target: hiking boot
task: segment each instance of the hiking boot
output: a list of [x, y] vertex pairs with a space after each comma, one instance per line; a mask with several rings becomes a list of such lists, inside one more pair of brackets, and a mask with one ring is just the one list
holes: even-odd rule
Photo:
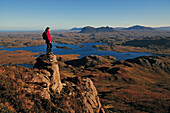
[[49, 53], [46, 53], [46, 55], [50, 55], [54, 53], [51, 52], [47, 52]]
[[49, 52], [49, 54], [54, 54], [51, 52]]

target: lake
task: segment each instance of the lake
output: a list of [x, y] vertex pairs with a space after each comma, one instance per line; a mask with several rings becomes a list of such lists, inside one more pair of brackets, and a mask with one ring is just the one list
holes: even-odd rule
[[[104, 43], [91, 42], [93, 43], [82, 43], [82, 45], [85, 45], [84, 48], [80, 48], [80, 45], [64, 44], [51, 43], [53, 44], [52, 52], [55, 54], [63, 55], [66, 54], [78, 54], [82, 55], [78, 58], [81, 58], [85, 56], [92, 55], [97, 55], [101, 56], [103, 55], [107, 55], [111, 56], [116, 57], [117, 60], [123, 60], [135, 58], [141, 56], [150, 56], [155, 55], [155, 54], [143, 52], [125, 52], [121, 53], [113, 51], [99, 51], [95, 48], [91, 47], [94, 45], [101, 45]], [[4, 48], [0, 49], [1, 50], [15, 51], [16, 50], [25, 50], [35, 52], [44, 52], [45, 54], [46, 50], [46, 45], [43, 45], [39, 46], [32, 46], [16, 48]], [[66, 46], [72, 48], [74, 49], [64, 49], [56, 48], [56, 46]], [[25, 63], [23, 66], [27, 67]], [[37, 57], [36, 55], [35, 57]]]

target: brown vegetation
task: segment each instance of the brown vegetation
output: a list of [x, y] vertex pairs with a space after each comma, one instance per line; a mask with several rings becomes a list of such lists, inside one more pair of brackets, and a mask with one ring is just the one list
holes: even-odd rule
[[2, 50], [4, 51], [0, 51], [0, 65], [9, 64], [25, 64], [23, 63], [28, 64], [34, 64], [35, 62], [35, 57], [33, 57], [37, 55], [40, 53], [33, 53], [30, 51], [18, 50], [14, 51], [10, 51]]
[[[53, 42], [65, 44], [81, 45], [81, 43], [97, 42], [104, 43], [106, 44], [102, 45], [98, 45], [94, 46], [100, 50], [111, 50], [119, 52], [148, 52], [158, 54], [162, 54], [169, 55], [170, 53], [170, 52], [169, 43], [170, 32], [166, 31], [152, 30], [154, 31], [147, 31], [127, 30], [116, 30], [115, 32], [89, 33], [81, 33], [67, 32], [63, 33], [53, 32], [51, 33], [52, 39]], [[0, 33], [0, 46], [9, 47], [19, 47], [32, 46], [43, 45], [46, 43], [45, 42], [42, 38], [42, 34], [39, 32], [16, 32], [2, 33], [4, 32]], [[67, 49], [71, 49], [67, 47], [62, 47], [60, 48]]]
[[35, 60], [37, 61], [34, 66], [34, 69], [24, 68], [25, 67], [7, 66], [0, 66], [0, 104], [1, 102], [0, 108], [0, 112], [55, 112], [59, 113], [72, 112], [86, 112], [105, 113], [101, 105], [98, 95], [98, 93], [93, 83], [90, 78], [70, 77], [65, 78], [67, 79], [63, 79], [61, 84], [58, 63], [56, 59], [56, 56], [52, 54], [48, 55], [45, 54], [40, 56]]
[[[170, 95], [169, 97], [170, 81], [170, 57], [162, 57], [154, 56], [150, 57], [148, 56], [144, 57], [140, 57], [124, 61], [115, 61], [114, 57], [104, 56], [88, 56], [80, 59], [76, 58], [80, 55], [57, 55], [57, 59], [59, 60], [58, 65], [59, 63], [61, 77], [63, 81], [69, 77], [74, 77], [78, 76], [84, 78], [91, 78], [98, 91], [101, 102], [107, 112], [168, 112], [170, 103], [169, 104]], [[24, 97], [27, 95], [23, 95], [21, 100], [23, 105], [33, 106], [38, 110], [36, 106], [41, 106], [41, 110], [45, 109], [58, 110], [62, 110], [65, 108], [59, 109], [53, 109], [55, 108], [52, 104], [52, 107], [49, 102], [40, 98], [34, 95], [28, 97]], [[5, 83], [11, 82], [15, 85], [16, 83], [18, 87], [21, 86], [19, 81], [11, 81], [11, 77], [14, 78], [20, 76], [24, 73], [25, 69], [29, 70], [28, 68], [18, 67], [0, 67], [0, 75], [4, 74], [3, 77], [10, 75], [10, 78], [0, 79], [5, 81]], [[8, 87], [6, 83], [5, 88], [10, 90], [5, 91], [13, 92], [8, 97], [12, 98], [12, 100], [17, 97], [14, 95], [20, 95], [19, 91], [15, 92], [16, 91], [10, 88], [10, 83]], [[60, 103], [60, 106], [65, 99], [58, 95], [54, 95], [55, 101]], [[23, 104], [25, 102], [24, 98], [27, 99], [27, 98], [31, 99], [36, 98], [38, 103], [34, 104], [33, 105], [32, 101]], [[6, 109], [11, 107], [11, 111], [13, 109], [13, 103], [9, 103], [5, 105]], [[42, 106], [42, 101], [50, 106]], [[76, 103], [80, 101], [68, 100], [69, 102], [74, 101], [73, 103], [78, 104]], [[1, 103], [9, 102], [9, 100], [6, 101], [1, 99]], [[19, 104], [14, 104], [17, 108], [18, 105]], [[21, 102], [19, 99], [17, 102]], [[62, 94], [65, 95], [65, 93]]]
[[24, 47], [29, 46], [33, 46], [44, 45], [45, 43], [43, 39], [42, 41], [42, 37], [41, 33], [31, 32], [0, 32], [0, 46], [2, 46], [11, 48]]
[[[102, 104], [107, 112], [168, 112], [169, 108], [169, 104], [170, 104], [168, 100], [170, 99], [169, 95], [170, 77], [170, 62], [169, 58], [159, 57], [138, 57], [138, 58], [125, 61], [121, 61], [114, 62], [114, 60], [109, 60], [105, 59], [104, 61], [102, 57], [95, 57], [99, 60], [94, 60], [93, 57], [86, 57], [79, 60], [75, 60], [67, 62], [65, 62], [68, 66], [67, 68], [63, 66], [62, 70], [70, 70], [70, 72], [77, 76], [88, 77], [92, 79], [94, 83], [97, 88]], [[82, 62], [84, 61], [84, 63], [79, 63]], [[77, 61], [77, 66], [76, 64]]]
[[111, 50], [119, 52], [146, 52], [150, 53], [159, 54], [170, 55], [170, 38], [168, 37], [162, 38], [164, 37], [151, 37], [153, 38], [148, 38], [136, 39], [128, 41], [125, 41], [124, 43], [117, 45], [113, 45], [115, 44], [111, 45], [106, 44], [104, 45], [95, 45], [92, 47], [98, 48], [98, 50], [104, 50], [111, 51]]

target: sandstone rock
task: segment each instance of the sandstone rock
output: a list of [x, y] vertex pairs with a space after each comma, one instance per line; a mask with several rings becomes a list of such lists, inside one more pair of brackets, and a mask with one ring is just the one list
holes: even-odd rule
[[[23, 90], [33, 97], [36, 96], [41, 100], [39, 104], [43, 104], [43, 102], [47, 102], [51, 104], [51, 106], [55, 107], [60, 108], [61, 112], [66, 112], [75, 113], [79, 112], [90, 113], [103, 113], [105, 112], [101, 105], [96, 88], [90, 78], [71, 77], [68, 77], [62, 80], [63, 83], [61, 83], [59, 69], [58, 63], [56, 59], [56, 56], [52, 54], [48, 55], [43, 54], [39, 56], [36, 60], [37, 61], [34, 66], [34, 69], [31, 69], [25, 70], [21, 78], [24, 84], [24, 86]], [[90, 60], [89, 60], [90, 62], [92, 58], [99, 62], [102, 62], [104, 58], [103, 57], [89, 56]], [[37, 100], [35, 103], [38, 102]], [[81, 67], [84, 68], [84, 66]]]
[[48, 78], [48, 74], [43, 74], [36, 71], [32, 71], [30, 72], [26, 72], [23, 76], [22, 80], [26, 83], [29, 84], [28, 86], [24, 89], [30, 93], [37, 93], [39, 94], [46, 99], [50, 99], [49, 89], [50, 83], [50, 79]]
[[37, 61], [34, 66], [34, 69], [32, 71], [28, 71], [23, 74], [22, 79], [24, 82], [28, 84], [26, 88], [25, 86], [25, 90], [31, 93], [36, 93], [40, 95], [44, 98], [46, 99], [50, 99], [50, 93], [51, 91], [60, 93], [60, 92], [62, 89], [62, 84], [60, 78], [59, 67], [56, 58], [56, 56], [52, 54], [48, 55], [44, 54], [42, 55], [41, 55], [35, 60]]
[[62, 89], [62, 84], [60, 78], [59, 68], [57, 60], [55, 55], [53, 54], [48, 55], [44, 54], [45, 55], [41, 55], [35, 60], [37, 61], [34, 66], [34, 68], [40, 69], [38, 70], [44, 69], [50, 72], [50, 75], [48, 76], [51, 76], [46, 78], [48, 79], [49, 77], [50, 81], [50, 89], [55, 92], [57, 91], [59, 94]]
[[[74, 102], [79, 103], [81, 102], [81, 106], [83, 106], [82, 112], [91, 113], [103, 113], [105, 112], [101, 105], [98, 95], [98, 93], [92, 81], [88, 78], [82, 79], [79, 77], [76, 77], [72, 78], [67, 78], [67, 79], [63, 81], [65, 85], [63, 89], [63, 90], [67, 90], [69, 92], [67, 97], [69, 97], [71, 98], [67, 98], [66, 102], [70, 100], [68, 99], [75, 97], [79, 97], [75, 99]], [[69, 105], [66, 106], [71, 110], [68, 111], [72, 110], [69, 106]]]

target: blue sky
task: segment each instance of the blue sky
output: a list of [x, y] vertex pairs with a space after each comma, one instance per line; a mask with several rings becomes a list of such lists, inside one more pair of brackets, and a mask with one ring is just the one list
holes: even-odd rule
[[39, 30], [43, 29], [47, 26], [49, 26], [53, 29], [68, 29], [74, 27], [95, 26], [93, 27], [106, 26], [117, 27], [130, 26], [138, 24], [138, 25], [153, 26], [170, 26], [170, 0], [0, 0], [0, 30]]

